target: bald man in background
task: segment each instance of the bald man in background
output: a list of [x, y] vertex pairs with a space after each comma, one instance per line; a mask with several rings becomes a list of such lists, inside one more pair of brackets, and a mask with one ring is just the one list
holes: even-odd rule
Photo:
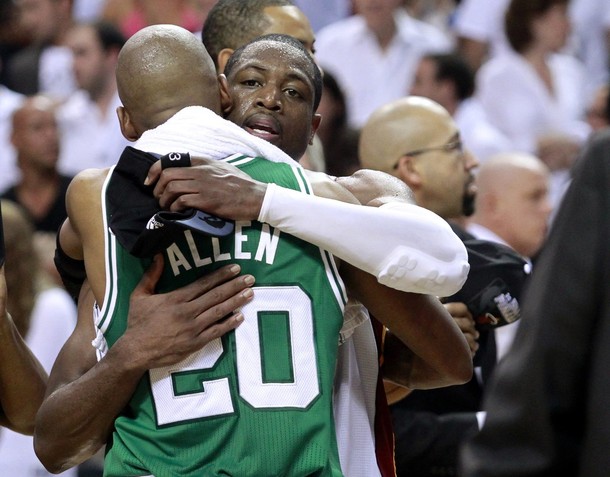
[[[480, 167], [477, 176], [478, 191], [475, 203], [475, 212], [470, 219], [466, 230], [478, 238], [504, 244], [513, 249], [531, 264], [531, 260], [537, 256], [547, 236], [549, 220], [552, 209], [549, 197], [550, 181], [550, 169], [537, 157], [527, 153], [500, 153], [492, 157]], [[508, 354], [521, 321], [517, 321], [496, 329], [495, 334], [495, 347], [498, 361]]]
[[549, 199], [550, 170], [537, 156], [523, 153], [503, 153], [494, 156], [480, 167], [477, 177], [478, 192], [475, 204], [475, 211], [467, 227], [468, 231], [478, 237], [506, 244], [526, 258], [535, 257], [546, 237], [551, 206]]
[[[424, 97], [409, 96], [390, 103], [376, 110], [363, 127], [360, 142], [360, 157], [363, 167], [382, 171], [398, 177], [412, 189], [417, 204], [436, 213], [453, 224], [454, 229], [467, 245], [474, 238], [455, 223], [473, 214], [477, 190], [475, 184], [474, 169], [480, 164], [468, 151], [463, 149], [459, 129], [448, 111], [439, 104]], [[461, 329], [470, 344], [478, 374], [466, 384], [442, 389], [411, 391], [386, 383], [389, 398], [391, 402], [396, 441], [396, 463], [398, 476], [455, 475], [459, 448], [465, 438], [477, 432], [479, 423], [481, 403], [487, 377], [491, 372], [496, 360], [493, 331], [477, 329], [471, 312], [464, 302], [446, 302], [445, 306]], [[386, 344], [385, 362], [401, 361], [400, 353]], [[383, 376], [390, 380], [393, 376], [387, 371]], [[471, 268], [469, 279], [478, 273]]]

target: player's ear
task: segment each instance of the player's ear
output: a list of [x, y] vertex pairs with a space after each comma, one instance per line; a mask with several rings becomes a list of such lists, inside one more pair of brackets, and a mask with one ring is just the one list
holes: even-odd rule
[[221, 107], [222, 112], [225, 116], [230, 113], [233, 108], [233, 103], [231, 95], [229, 91], [228, 80], [224, 74], [220, 74], [218, 77], [220, 97]]
[[316, 112], [313, 116], [312, 121], [311, 134], [309, 140], [309, 144], [312, 145], [313, 143], [313, 139], [316, 132], [319, 127], [322, 120], [322, 115], [317, 113]]
[[225, 66], [229, 59], [231, 57], [235, 50], [230, 48], [223, 48], [218, 54], [217, 61], [217, 65], [218, 65], [217, 69], [219, 73], [224, 73]]
[[139, 136], [127, 110], [123, 106], [119, 106], [116, 110], [117, 115], [119, 122], [121, 131], [123, 136], [128, 140], [132, 142], [136, 141], [139, 137]]

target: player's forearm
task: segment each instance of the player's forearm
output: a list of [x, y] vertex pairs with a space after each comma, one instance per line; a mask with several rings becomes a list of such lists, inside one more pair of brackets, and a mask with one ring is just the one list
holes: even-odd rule
[[384, 350], [384, 361], [382, 369], [383, 378], [391, 382], [405, 387], [411, 390], [418, 389], [430, 389], [460, 384], [466, 382], [462, 379], [456, 379], [451, 375], [440, 371], [425, 360], [415, 354], [400, 340], [391, 332], [386, 335]]
[[144, 372], [140, 365], [134, 365], [125, 349], [117, 342], [102, 360], [78, 379], [57, 389], [46, 398], [37, 416], [34, 445], [37, 456], [50, 472], [58, 473], [81, 463], [95, 454], [107, 441], [112, 432], [114, 421], [127, 404]]
[[270, 184], [267, 189], [258, 219], [295, 236], [324, 248], [339, 258], [377, 277], [379, 282], [389, 287], [408, 292], [448, 296], [459, 290], [465, 281], [469, 267], [467, 253], [462, 242], [443, 219], [431, 212], [415, 205], [397, 202], [378, 207], [367, 207], [304, 194]]
[[42, 366], [27, 346], [18, 332], [9, 315], [5, 314], [0, 317], [0, 405], [3, 415], [3, 425], [19, 433], [31, 435], [33, 431], [36, 413], [42, 402], [46, 389], [47, 375]]
[[391, 379], [396, 383], [415, 388], [436, 387], [464, 383], [470, 379], [472, 372], [472, 360], [466, 340], [452, 318], [437, 298], [425, 295], [402, 292], [377, 283], [374, 277], [350, 265], [341, 264], [340, 272], [352, 296], [363, 304], [375, 318], [385, 325], [401, 343], [396, 352], [397, 358], [390, 358], [391, 348], [384, 349], [384, 362], [399, 366], [397, 373], [401, 376]]
[[434, 298], [420, 296], [417, 301], [411, 301], [412, 312], [409, 317], [410, 327], [399, 325], [387, 334], [384, 350], [384, 377], [395, 383], [414, 389], [428, 389], [466, 383], [472, 376], [472, 363], [468, 347], [463, 335], [449, 317], [445, 315], [442, 305], [435, 303]]

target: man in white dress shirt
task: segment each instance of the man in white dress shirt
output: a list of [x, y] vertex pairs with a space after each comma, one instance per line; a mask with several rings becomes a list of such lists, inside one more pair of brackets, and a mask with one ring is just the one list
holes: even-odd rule
[[323, 28], [317, 35], [316, 46], [316, 58], [322, 68], [331, 72], [343, 89], [348, 103], [348, 121], [352, 127], [361, 127], [372, 112], [381, 105], [408, 94], [419, 59], [426, 52], [448, 52], [453, 48], [452, 41], [438, 28], [409, 16], [397, 0], [355, 0], [354, 3], [357, 14]]

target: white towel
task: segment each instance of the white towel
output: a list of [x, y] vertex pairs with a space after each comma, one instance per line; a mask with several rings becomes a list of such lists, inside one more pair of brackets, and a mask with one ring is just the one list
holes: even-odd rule
[[198, 106], [190, 106], [181, 110], [167, 121], [154, 129], [145, 131], [133, 147], [145, 152], [154, 153], [163, 155], [172, 152], [188, 152], [192, 155], [196, 155], [217, 160], [226, 158], [237, 153], [254, 157], [263, 157], [271, 161], [287, 163], [293, 166], [301, 167], [298, 163], [278, 148], [259, 138], [249, 134], [238, 126], [222, 118], [211, 110]]

